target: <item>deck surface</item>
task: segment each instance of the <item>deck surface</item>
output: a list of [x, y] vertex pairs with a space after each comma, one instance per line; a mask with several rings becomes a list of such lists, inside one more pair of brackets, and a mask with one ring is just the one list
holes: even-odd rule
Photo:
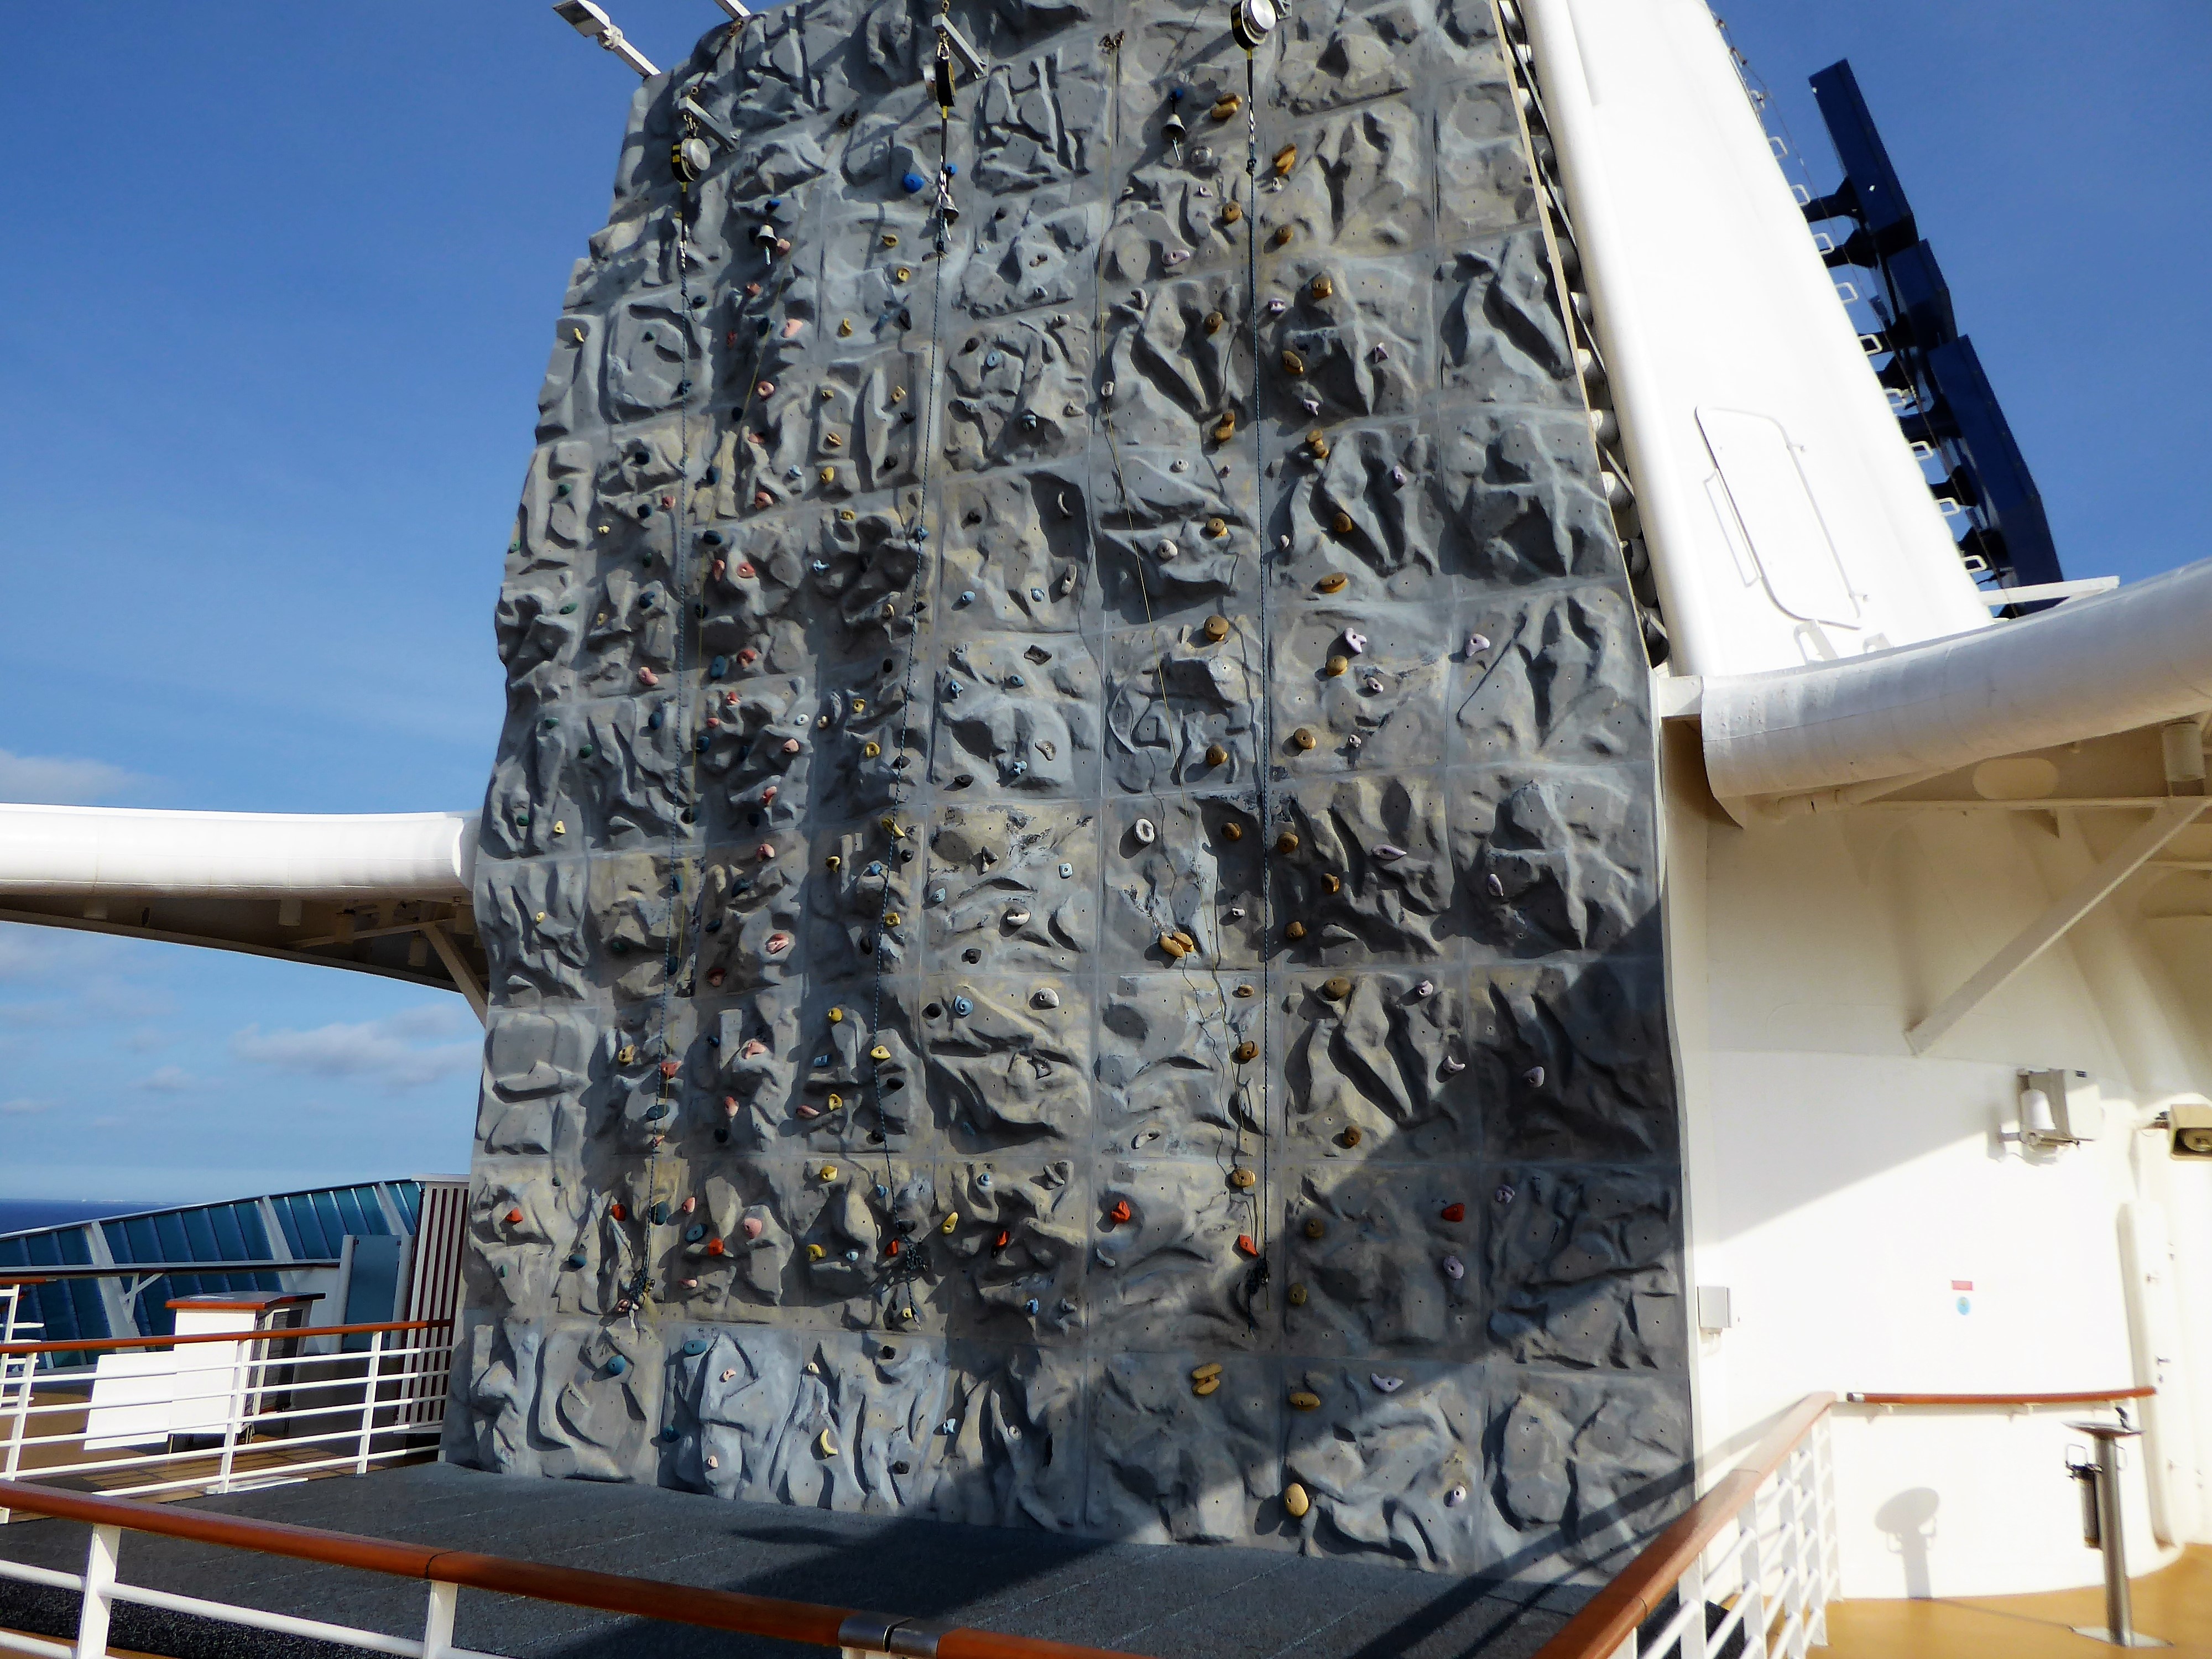
[[[1357, 1563], [1251, 1550], [1105, 1543], [1040, 1533], [734, 1503], [653, 1488], [501, 1476], [424, 1463], [358, 1478], [317, 1480], [191, 1501], [210, 1510], [757, 1594], [893, 1613], [1176, 1659], [1524, 1659], [1563, 1623], [1585, 1593], [1537, 1591]], [[419, 1638], [425, 1605], [421, 1584], [143, 1535], [125, 1535], [119, 1566], [125, 1582]], [[590, 1653], [593, 1659], [743, 1659], [824, 1651], [468, 1591], [462, 1594], [455, 1640], [466, 1646], [529, 1659]], [[149, 1609], [117, 1607], [113, 1644], [181, 1659], [316, 1659], [347, 1650], [234, 1630]], [[0, 1528], [0, 1557], [81, 1572], [87, 1528], [41, 1520]], [[0, 1580], [0, 1627], [74, 1634], [75, 1597]]]
[[[1843, 1601], [1832, 1606], [1828, 1618], [1830, 1644], [1823, 1659], [2089, 1659], [2122, 1650], [2075, 1633], [2074, 1626], [2103, 1625], [2103, 1590], [2093, 1588], [2005, 1597]], [[2133, 1615], [2137, 1632], [2169, 1640], [2168, 1659], [2212, 1659], [2212, 1548], [2192, 1545], [2173, 1565], [2132, 1583]]]

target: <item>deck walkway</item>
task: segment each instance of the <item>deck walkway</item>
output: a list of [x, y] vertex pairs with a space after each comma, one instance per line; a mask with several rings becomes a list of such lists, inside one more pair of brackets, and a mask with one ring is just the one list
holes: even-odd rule
[[[1381, 1566], [1249, 1550], [1113, 1544], [1047, 1534], [744, 1504], [652, 1488], [501, 1476], [425, 1463], [352, 1479], [311, 1480], [191, 1501], [211, 1510], [770, 1595], [902, 1613], [1176, 1659], [1525, 1659], [1565, 1620], [1582, 1593], [1531, 1593]], [[125, 1537], [120, 1564], [124, 1581], [402, 1635], [420, 1636], [422, 1589], [408, 1583], [142, 1535]], [[519, 1659], [782, 1659], [818, 1650], [465, 1591], [455, 1640]], [[346, 1651], [140, 1608], [116, 1608], [113, 1644], [181, 1659], [320, 1659]], [[0, 1528], [0, 1555], [67, 1571], [82, 1570], [85, 1528], [40, 1520]], [[73, 1635], [75, 1597], [0, 1580], [0, 1627]]]

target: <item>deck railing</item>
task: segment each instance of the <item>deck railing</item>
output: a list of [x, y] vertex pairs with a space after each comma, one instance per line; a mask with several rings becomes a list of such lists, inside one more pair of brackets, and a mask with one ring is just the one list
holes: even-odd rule
[[[41, 1659], [95, 1659], [106, 1653], [112, 1609], [118, 1603], [155, 1608], [410, 1659], [496, 1659], [453, 1643], [459, 1590], [465, 1588], [863, 1654], [899, 1654], [919, 1659], [1128, 1659], [1105, 1650], [961, 1627], [939, 1628], [922, 1620], [717, 1590], [191, 1510], [0, 1482], [0, 1502], [32, 1514], [88, 1523], [93, 1529], [85, 1572], [70, 1574], [0, 1559], [0, 1576], [81, 1595], [75, 1644], [0, 1631], [0, 1650]], [[428, 1605], [420, 1640], [125, 1584], [117, 1577], [123, 1532], [149, 1534], [425, 1582]]]
[[1738, 1650], [1748, 1659], [1802, 1659], [1808, 1646], [1826, 1644], [1826, 1607], [1834, 1595], [1838, 1574], [1832, 1466], [1827, 1432], [1832, 1394], [1809, 1395], [1781, 1419], [1741, 1463], [1723, 1476], [1540, 1649], [1536, 1659], [1698, 1659]]
[[[341, 1472], [356, 1474], [433, 1449], [441, 1429], [452, 1360], [451, 1321], [399, 1322], [173, 1336], [0, 1343], [0, 1480], [26, 1479], [100, 1489], [116, 1496], [186, 1496]], [[40, 1372], [35, 1367], [43, 1353], [104, 1354], [126, 1351], [169, 1356], [120, 1376], [93, 1369]], [[365, 1346], [319, 1355], [299, 1352], [301, 1344], [319, 1338], [367, 1338]]]

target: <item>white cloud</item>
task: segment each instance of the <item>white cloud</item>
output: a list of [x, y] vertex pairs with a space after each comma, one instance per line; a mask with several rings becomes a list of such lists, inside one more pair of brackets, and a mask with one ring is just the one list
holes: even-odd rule
[[27, 1115], [51, 1110], [52, 1102], [34, 1098], [20, 1097], [0, 1103], [0, 1115]]
[[201, 1086], [201, 1080], [191, 1076], [174, 1064], [160, 1067], [148, 1075], [134, 1080], [130, 1086], [138, 1090], [161, 1093], [183, 1093]]
[[378, 1021], [326, 1025], [311, 1030], [263, 1031], [255, 1024], [234, 1034], [230, 1050], [240, 1060], [295, 1075], [324, 1078], [355, 1078], [380, 1084], [389, 1093], [411, 1089], [473, 1071], [480, 1060], [481, 1038], [449, 1042], [428, 1041], [466, 1028], [442, 1007], [410, 1009]]
[[170, 1046], [173, 1040], [169, 1033], [153, 1028], [144, 1028], [127, 1034], [119, 1040], [119, 1046], [131, 1052], [139, 1054], [149, 1054]]
[[74, 805], [91, 804], [122, 793], [140, 781], [137, 775], [102, 761], [67, 757], [24, 756], [0, 749], [0, 800], [16, 803]]

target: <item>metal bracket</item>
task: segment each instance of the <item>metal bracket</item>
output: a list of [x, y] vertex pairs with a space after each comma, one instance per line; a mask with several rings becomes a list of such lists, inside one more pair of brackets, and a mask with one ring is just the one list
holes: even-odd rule
[[1914, 1054], [1924, 1054], [1966, 1016], [2063, 937], [2078, 921], [2199, 816], [2211, 802], [2201, 798], [2179, 798], [2160, 802], [2148, 822], [1995, 955], [1981, 969], [1905, 1034]]

